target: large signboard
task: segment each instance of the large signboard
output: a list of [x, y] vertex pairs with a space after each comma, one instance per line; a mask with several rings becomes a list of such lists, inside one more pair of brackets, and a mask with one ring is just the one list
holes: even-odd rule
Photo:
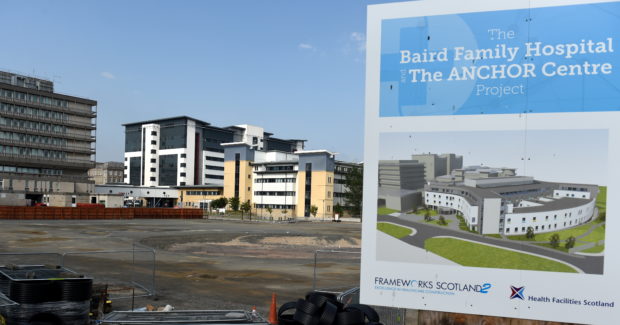
[[362, 298], [363, 303], [410, 308], [582, 323], [610, 324], [619, 317], [620, 237], [619, 208], [620, 161], [620, 2], [572, 0], [514, 1], [471, 1], [425, 0], [369, 6], [368, 13], [364, 219], [363, 223]]

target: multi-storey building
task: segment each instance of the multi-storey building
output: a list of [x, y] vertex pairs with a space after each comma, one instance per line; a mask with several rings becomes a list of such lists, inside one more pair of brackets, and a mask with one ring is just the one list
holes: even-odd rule
[[104, 163], [96, 163], [95, 168], [91, 168], [88, 172], [88, 177], [98, 185], [107, 184], [123, 183], [124, 179], [124, 164], [121, 162], [106, 162]]
[[178, 186], [205, 185], [209, 184], [224, 185], [224, 148], [221, 143], [241, 142], [256, 150], [281, 150], [287, 152], [292, 152], [303, 149], [304, 140], [285, 140], [272, 137], [272, 133], [267, 133], [261, 127], [248, 125], [241, 125], [226, 127], [215, 127], [206, 122], [184, 116], [125, 124], [125, 169], [124, 182], [137, 186]]
[[426, 183], [425, 178], [425, 165], [417, 160], [380, 160], [378, 174], [379, 178], [378, 183], [378, 206], [401, 211], [408, 211], [415, 210], [421, 203], [421, 191]]
[[225, 171], [224, 196], [228, 198], [238, 197], [241, 203], [250, 201], [255, 212], [263, 216], [282, 217], [311, 216], [312, 206], [316, 207], [316, 218], [331, 218], [334, 213], [334, 206], [339, 204], [345, 207], [344, 194], [347, 190], [344, 184], [344, 175], [352, 168], [361, 168], [359, 164], [339, 162], [335, 160], [335, 154], [324, 150], [314, 150], [290, 152], [271, 151], [261, 151], [253, 148], [245, 142], [224, 143], [225, 153]]
[[425, 177], [426, 181], [434, 181], [437, 177], [450, 174], [453, 170], [462, 168], [463, 162], [463, 156], [456, 155], [451, 153], [438, 155], [431, 153], [426, 154], [418, 154], [412, 155], [412, 159], [424, 164], [425, 168]]
[[55, 206], [70, 206], [80, 202], [88, 202], [95, 186], [88, 180], [87, 171], [94, 166], [96, 117], [96, 101], [53, 92], [55, 87], [51, 81], [0, 71], [0, 186], [1, 190], [0, 205], [20, 205], [38, 202], [45, 202]]

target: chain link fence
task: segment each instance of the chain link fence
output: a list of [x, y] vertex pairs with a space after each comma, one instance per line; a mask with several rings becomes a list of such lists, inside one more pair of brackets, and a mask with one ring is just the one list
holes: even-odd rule
[[[313, 291], [331, 293], [337, 295], [338, 301], [344, 304], [355, 304], [359, 303], [360, 295], [359, 285], [361, 253], [359, 250], [316, 250], [314, 256], [313, 285]], [[381, 322], [385, 325], [405, 325], [406, 309], [377, 306], [371, 306], [376, 310], [380, 317]]]

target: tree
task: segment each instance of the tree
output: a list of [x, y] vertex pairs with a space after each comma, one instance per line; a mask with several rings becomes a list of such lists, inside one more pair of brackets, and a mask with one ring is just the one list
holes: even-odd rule
[[556, 248], [558, 248], [560, 245], [560, 237], [557, 233], [550, 236], [550, 243], [551, 247]]
[[576, 242], [576, 238], [573, 236], [569, 236], [565, 243], [565, 247], [566, 249], [570, 249], [574, 247]]
[[283, 211], [282, 209], [283, 216], [284, 214], [285, 218], [288, 211], [285, 209]]
[[[251, 204], [249, 200], [247, 200], [247, 201], [241, 204], [240, 207], [242, 214], [242, 220], [243, 218], [243, 214], [245, 213], [249, 213], [251, 210]], [[250, 221], [251, 219], [251, 214], [250, 216]]]
[[600, 211], [598, 217], [598, 221], [603, 222], [607, 221], [606, 220], [606, 212], [604, 211]]
[[339, 215], [341, 217], [343, 216], [344, 208], [339, 204], [341, 203], [337, 203], [334, 207], [333, 209], [334, 213]]
[[530, 226], [530, 227], [527, 228], [526, 234], [526, 238], [529, 239], [534, 239], [535, 237], [535, 235], [534, 228]]
[[352, 167], [349, 171], [345, 176], [345, 182], [346, 190], [344, 194], [344, 198], [347, 206], [351, 207], [350, 213], [354, 216], [359, 216], [361, 220], [362, 205], [363, 193], [363, 176], [362, 169], [357, 167]]
[[229, 203], [232, 210], [236, 212], [237, 211], [239, 211], [240, 206], [240, 202], [239, 197], [233, 197], [229, 199], [228, 202]]
[[430, 212], [427, 208], [427, 210], [425, 210], [424, 216], [424, 220], [427, 222], [429, 222], [433, 220], [431, 216]]
[[442, 214], [439, 218], [438, 223], [440, 225], [444, 225], [444, 226], [448, 224], [444, 216]]
[[266, 208], [266, 209], [270, 216], [271, 219], [272, 217], [272, 213], [273, 211], [271, 207], [270, 206]]
[[313, 204], [310, 208], [310, 213], [313, 217], [317, 217], [316, 216], [318, 212], [318, 207], [314, 205]]
[[228, 199], [224, 197], [222, 197], [215, 200], [211, 201], [210, 207], [213, 209], [219, 209], [224, 208], [226, 207], [228, 203]]

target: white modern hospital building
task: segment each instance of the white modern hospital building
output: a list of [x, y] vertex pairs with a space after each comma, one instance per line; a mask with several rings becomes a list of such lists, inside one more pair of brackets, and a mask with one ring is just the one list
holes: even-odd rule
[[528, 227], [532, 227], [535, 233], [549, 232], [572, 227], [587, 222], [593, 218], [596, 210], [595, 204], [599, 188], [595, 185], [544, 182], [525, 176], [510, 176], [473, 179], [465, 179], [461, 182], [446, 183], [438, 182], [429, 182], [425, 187], [423, 195], [425, 204], [429, 207], [435, 208], [445, 213], [460, 213], [470, 229], [482, 234], [503, 234], [507, 235], [522, 234], [527, 232]]

